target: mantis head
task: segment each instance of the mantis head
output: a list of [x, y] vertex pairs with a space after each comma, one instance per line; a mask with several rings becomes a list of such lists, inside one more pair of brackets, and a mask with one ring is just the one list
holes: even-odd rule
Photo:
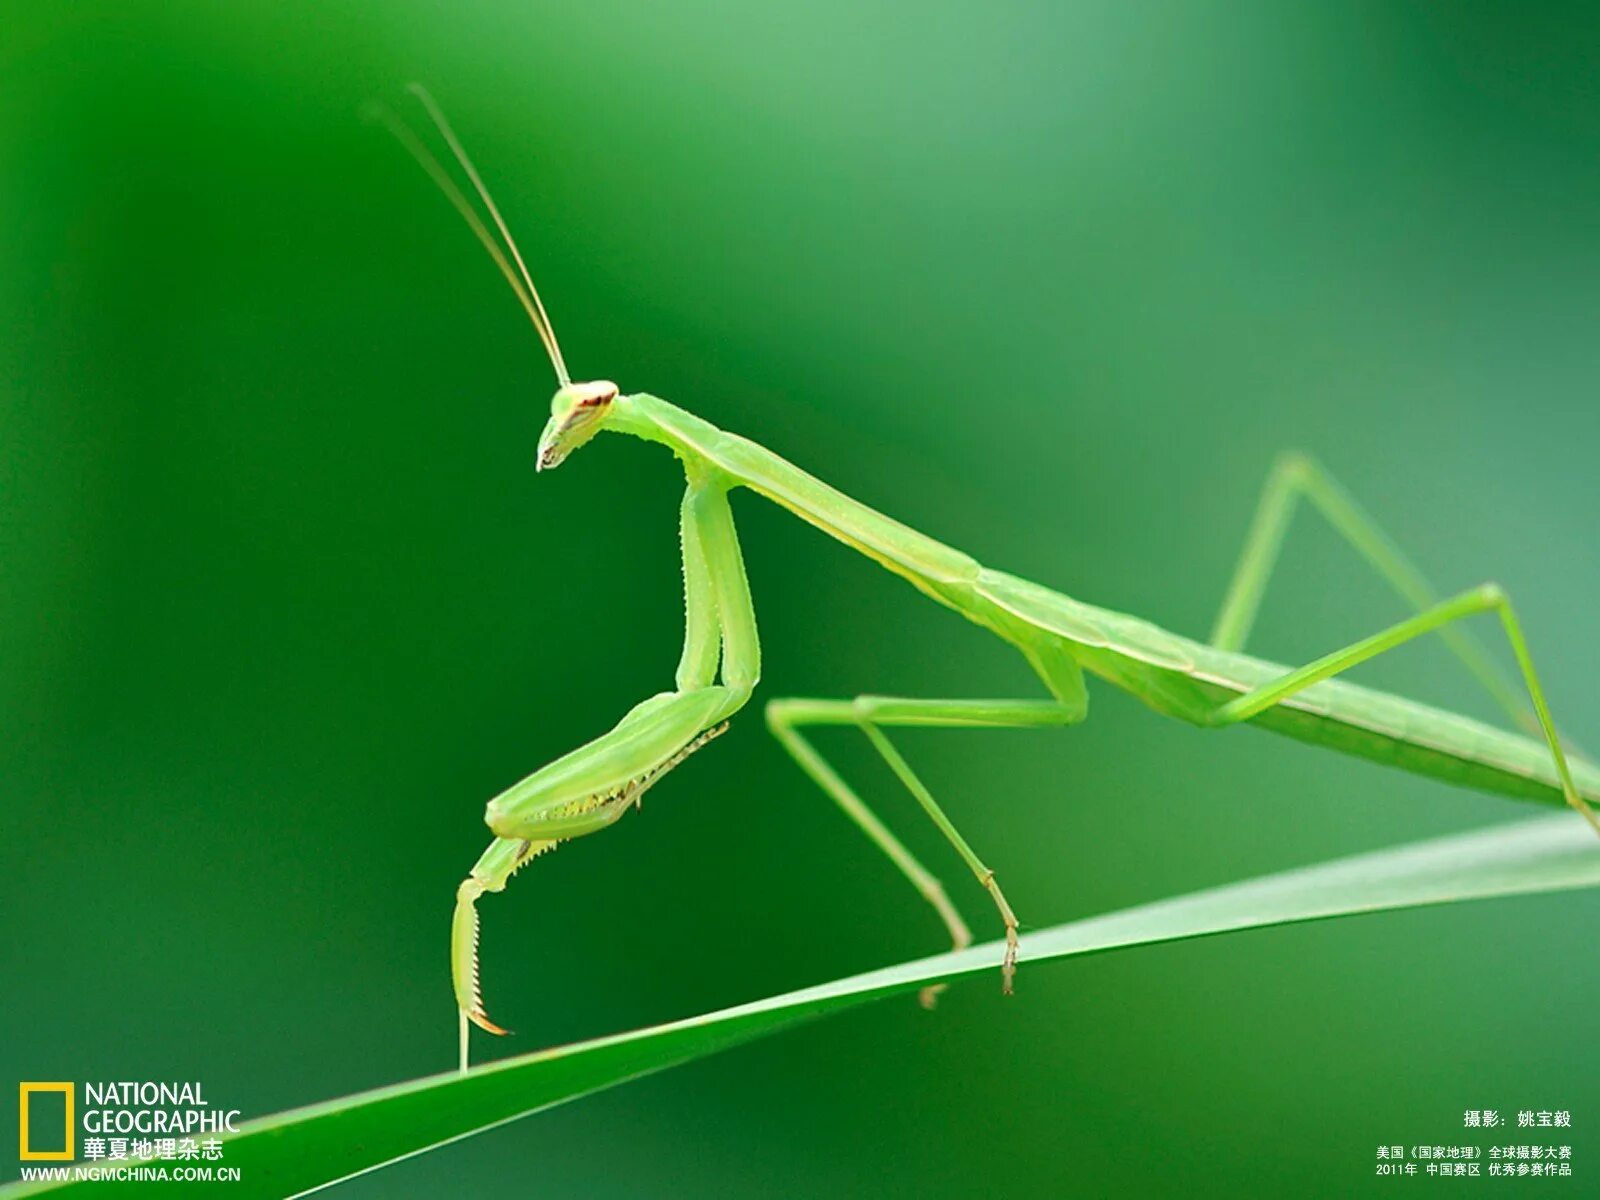
[[556, 392], [551, 403], [551, 415], [539, 440], [535, 470], [553, 469], [566, 459], [568, 455], [591, 439], [602, 427], [611, 404], [618, 394], [618, 386], [608, 380], [579, 383], [567, 383]]

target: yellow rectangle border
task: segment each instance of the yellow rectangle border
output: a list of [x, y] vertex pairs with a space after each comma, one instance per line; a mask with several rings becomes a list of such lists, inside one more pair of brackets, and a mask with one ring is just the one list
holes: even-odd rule
[[[70, 1082], [21, 1082], [19, 1086], [19, 1160], [24, 1161], [71, 1161], [74, 1157], [75, 1146], [74, 1129], [74, 1085]], [[60, 1151], [31, 1151], [29, 1136], [29, 1100], [33, 1094], [48, 1094], [60, 1092], [65, 1100], [65, 1126], [64, 1149]]]

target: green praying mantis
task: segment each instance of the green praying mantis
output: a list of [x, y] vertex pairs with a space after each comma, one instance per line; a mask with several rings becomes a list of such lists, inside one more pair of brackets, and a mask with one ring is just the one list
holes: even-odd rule
[[[760, 677], [760, 648], [753, 602], [728, 495], [740, 487], [782, 506], [1014, 647], [1038, 676], [1048, 699], [944, 699], [863, 695], [850, 699], [773, 699], [766, 706], [766, 725], [799, 766], [897, 867], [940, 916], [956, 950], [971, 944], [970, 932], [939, 881], [911, 854], [801, 732], [816, 725], [858, 728], [985, 888], [1004, 926], [1003, 990], [1010, 993], [1018, 956], [1018, 921], [996, 878], [886, 734], [891, 727], [1048, 728], [1073, 726], [1087, 717], [1086, 672], [1134, 695], [1158, 713], [1216, 730], [1245, 724], [1480, 791], [1575, 808], [1599, 834], [1600, 768], [1564, 750], [1512, 604], [1501, 588], [1489, 582], [1444, 599], [1331, 476], [1305, 455], [1284, 455], [1271, 472], [1211, 636], [1202, 643], [989, 567], [845, 495], [758, 444], [647, 393], [623, 394], [611, 381], [572, 382], [538, 291], [490, 193], [440, 108], [423, 88], [411, 87], [481, 203], [489, 224], [440, 161], [402, 121], [379, 114], [457, 209], [514, 291], [537, 331], [559, 381], [537, 449], [536, 471], [553, 470], [602, 432], [636, 437], [669, 449], [682, 464], [687, 485], [679, 511], [687, 630], [672, 688], [642, 701], [605, 733], [512, 786], [488, 803], [485, 820], [495, 837], [457, 890], [450, 953], [462, 1071], [467, 1069], [470, 1025], [503, 1035], [487, 1014], [479, 986], [477, 900], [504, 888], [517, 870], [561, 842], [599, 832], [620, 819], [670, 770], [719, 734], [750, 699]], [[1296, 505], [1304, 498], [1389, 582], [1413, 612], [1407, 619], [1295, 669], [1264, 661], [1242, 652]], [[1436, 631], [1523, 733], [1507, 732], [1453, 713], [1333, 678], [1365, 661]], [[1518, 668], [1520, 688], [1459, 623], [1479, 613], [1496, 615]]]

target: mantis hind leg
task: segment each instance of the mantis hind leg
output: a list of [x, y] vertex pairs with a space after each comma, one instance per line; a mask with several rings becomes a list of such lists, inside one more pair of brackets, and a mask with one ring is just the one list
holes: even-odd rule
[[[882, 730], [884, 726], [913, 726], [955, 728], [1026, 728], [1064, 726], [1083, 719], [1084, 705], [1059, 701], [910, 699], [864, 695], [851, 700], [779, 699], [769, 702], [765, 711], [769, 729], [804, 771], [898, 867], [942, 918], [958, 951], [970, 944], [970, 932], [937, 879], [906, 849], [799, 730], [807, 726], [851, 726], [859, 728], [970, 869], [996, 906], [1005, 928], [1006, 952], [1002, 972], [1003, 991], [1011, 993], [1018, 948], [1018, 922], [991, 869], [983, 862]], [[936, 985], [922, 990], [923, 1005], [930, 1006], [944, 985]]]
[[[1242, 652], [1299, 501], [1303, 496], [1359, 555], [1420, 615], [1436, 606], [1444, 599], [1399, 547], [1320, 464], [1301, 452], [1281, 454], [1268, 476], [1244, 547], [1209, 640], [1213, 647]], [[1447, 625], [1438, 630], [1451, 650], [1513, 721], [1535, 737], [1543, 733], [1539, 717], [1512, 679], [1491, 658], [1480, 641], [1467, 630]]]
[[1600, 819], [1580, 794], [1574, 782], [1565, 749], [1555, 725], [1517, 616], [1504, 590], [1490, 582], [1429, 607], [1417, 615], [1272, 680], [1220, 706], [1211, 716], [1211, 723], [1220, 726], [1244, 722], [1311, 685], [1334, 676], [1424, 634], [1447, 631], [1456, 622], [1476, 614], [1496, 613], [1517, 663], [1539, 730], [1551, 753], [1560, 789], [1565, 799], [1600, 835]]

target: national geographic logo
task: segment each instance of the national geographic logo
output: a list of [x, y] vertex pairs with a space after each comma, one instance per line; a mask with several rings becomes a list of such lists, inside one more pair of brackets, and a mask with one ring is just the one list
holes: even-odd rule
[[73, 1161], [79, 1151], [84, 1160], [111, 1163], [160, 1160], [177, 1162], [221, 1159], [222, 1136], [238, 1132], [239, 1111], [210, 1105], [199, 1081], [90, 1081], [77, 1085], [71, 1082], [21, 1082], [19, 1086], [19, 1158], [23, 1161]]
[[[75, 1104], [74, 1085], [70, 1082], [21, 1082], [19, 1086], [19, 1159], [23, 1161], [71, 1161], [74, 1157], [74, 1110]], [[35, 1097], [49, 1097], [61, 1095], [64, 1109], [58, 1127], [53, 1117], [54, 1102], [43, 1098], [35, 1106]], [[56, 1127], [62, 1130], [59, 1139], [55, 1135]], [[39, 1115], [36, 1120], [33, 1115], [36, 1107]]]

